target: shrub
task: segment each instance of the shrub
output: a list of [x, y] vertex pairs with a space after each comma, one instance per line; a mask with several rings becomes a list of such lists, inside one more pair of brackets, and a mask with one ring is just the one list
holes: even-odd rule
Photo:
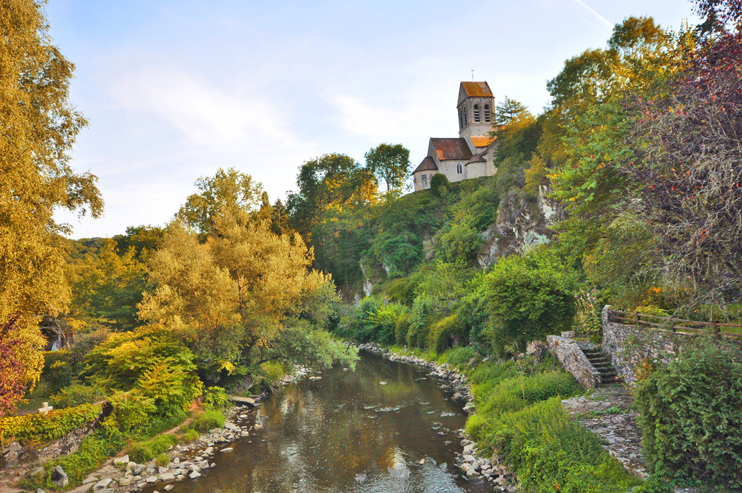
[[53, 394], [58, 392], [63, 388], [67, 387], [72, 384], [72, 371], [70, 365], [65, 361], [57, 361], [52, 363], [47, 374], [45, 375], [45, 379], [48, 385], [48, 391]]
[[192, 428], [188, 428], [182, 436], [181, 439], [182, 442], [187, 444], [192, 442], [198, 440], [198, 439], [200, 435], [198, 431]]
[[74, 343], [69, 351], [69, 361], [75, 373], [80, 373], [84, 368], [84, 360], [87, 354], [96, 346], [106, 341], [110, 334], [107, 329], [101, 329], [96, 331], [79, 335], [76, 338]]
[[215, 428], [223, 427], [225, 422], [225, 417], [221, 411], [211, 409], [213, 410], [207, 410], [196, 417], [190, 426], [193, 429], [203, 433]]
[[62, 467], [68, 476], [70, 482], [66, 488], [71, 488], [81, 484], [84, 479], [91, 473], [100, 468], [108, 458], [116, 455], [124, 446], [124, 439], [120, 434], [110, 435], [101, 430], [85, 437], [77, 451], [45, 464], [43, 472], [26, 478], [21, 482], [21, 486], [28, 491], [35, 491], [39, 489], [52, 490], [57, 488], [51, 484], [51, 470], [58, 465]]
[[438, 246], [436, 250], [436, 258], [452, 263], [462, 267], [467, 267], [476, 263], [477, 255], [484, 242], [475, 226], [475, 218], [470, 215], [466, 215], [459, 221], [448, 225], [442, 229], [436, 237]]
[[539, 246], [532, 249], [522, 256], [513, 255], [500, 260], [485, 277], [481, 293], [486, 298], [491, 326], [489, 335], [496, 351], [503, 351], [504, 347], [515, 342], [522, 348], [528, 340], [542, 339], [549, 334], [557, 333], [570, 328], [575, 314], [575, 300], [573, 295], [575, 275], [560, 259], [553, 251], [543, 246]]
[[680, 353], [676, 358], [637, 385], [635, 403], [640, 412], [638, 421], [644, 432], [645, 453], [657, 476], [668, 478], [697, 478], [713, 484], [725, 484], [731, 489], [742, 489], [742, 404], [742, 355], [738, 349], [715, 348], [710, 344]]
[[428, 342], [428, 335], [430, 327], [435, 320], [439, 316], [440, 308], [434, 298], [426, 295], [420, 295], [415, 300], [411, 312], [410, 325], [407, 334], [407, 345], [425, 348]]
[[224, 388], [216, 386], [208, 387], [204, 392], [203, 401], [205, 406], [208, 408], [220, 410], [229, 406], [230, 402], [229, 396], [226, 393]]
[[458, 317], [455, 313], [438, 321], [429, 330], [427, 346], [433, 351], [439, 354], [443, 352], [450, 347], [464, 342], [465, 336], [458, 321]]
[[395, 343], [398, 345], [403, 345], [407, 343], [407, 335], [409, 330], [411, 318], [411, 314], [408, 312], [402, 312], [395, 322]]
[[170, 434], [163, 434], [157, 436], [150, 440], [139, 442], [132, 442], [127, 448], [127, 452], [132, 461], [139, 463], [146, 462], [153, 459], [159, 455], [165, 452], [172, 446], [176, 445], [178, 442], [177, 436]]
[[442, 356], [442, 362], [453, 365], [467, 365], [470, 360], [475, 357], [476, 353], [473, 347], [469, 346], [457, 347], [447, 350]]
[[98, 387], [75, 384], [62, 389], [56, 394], [51, 396], [50, 400], [52, 404], [56, 409], [60, 409], [77, 406], [84, 404], [90, 404], [98, 402], [105, 398], [105, 392]]
[[159, 453], [155, 458], [155, 465], [159, 467], [166, 467], [170, 461], [170, 460], [169, 456], [165, 453]]
[[370, 324], [371, 334], [371, 339], [383, 344], [393, 344], [396, 340], [396, 323], [399, 317], [408, 312], [404, 306], [394, 303], [390, 303], [382, 306], [379, 306], [375, 313], [370, 316], [368, 320]]
[[154, 414], [157, 410], [154, 399], [146, 397], [138, 390], [133, 390], [129, 392], [118, 392], [111, 397], [111, 402], [113, 406], [113, 413], [103, 422], [103, 426], [110, 431], [117, 429], [125, 434], [140, 430], [146, 426], [150, 421], [150, 416]]
[[430, 187], [432, 195], [439, 198], [445, 196], [451, 188], [451, 183], [445, 175], [441, 173], [437, 173], [433, 175], [430, 181]]
[[389, 283], [384, 291], [385, 295], [392, 301], [402, 304], [406, 306], [411, 306], [414, 300], [415, 294], [414, 292], [415, 284], [409, 277], [394, 280]]

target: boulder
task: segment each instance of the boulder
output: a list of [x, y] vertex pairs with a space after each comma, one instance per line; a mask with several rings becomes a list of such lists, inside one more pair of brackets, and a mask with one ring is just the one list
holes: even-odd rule
[[59, 489], [63, 488], [69, 483], [69, 479], [62, 467], [58, 465], [52, 470], [50, 479], [52, 484]]
[[128, 454], [123, 456], [118, 458], [115, 458], [113, 461], [114, 465], [128, 464], [130, 461]]
[[197, 478], [201, 477], [201, 474], [199, 472], [193, 471], [189, 474], [189, 478], [193, 479], [197, 479]]
[[139, 475], [143, 473], [146, 469], [146, 465], [142, 464], [135, 464], [132, 469], [132, 471], [135, 475]]
[[233, 448], [231, 447], [226, 447], [228, 448], [221, 449], [220, 452], [225, 453], [232, 452], [233, 450]]
[[124, 478], [120, 478], [118, 481], [119, 486], [127, 486], [131, 484], [131, 478], [129, 477], [122, 477]]
[[112, 480], [111, 478], [105, 478], [96, 483], [93, 487], [93, 491], [98, 492], [107, 489], [110, 484], [111, 484]]
[[174, 481], [175, 477], [175, 475], [174, 474], [170, 472], [167, 472], [160, 475], [160, 480], [163, 481]]

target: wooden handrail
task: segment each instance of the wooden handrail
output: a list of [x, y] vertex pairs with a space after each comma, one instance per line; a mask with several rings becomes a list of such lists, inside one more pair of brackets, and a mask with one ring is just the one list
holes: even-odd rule
[[[742, 325], [691, 321], [686, 319], [679, 319], [672, 317], [665, 317], [646, 314], [635, 312], [626, 312], [614, 310], [608, 310], [609, 320], [614, 320], [633, 324], [646, 325], [676, 332], [677, 330], [688, 331], [694, 333], [704, 333], [708, 334], [709, 332], [700, 328], [701, 327], [710, 327], [714, 329], [714, 334], [732, 337], [742, 338], [742, 334], [735, 333], [721, 332], [719, 327], [725, 327], [742, 328]], [[645, 319], [643, 321], [642, 317], [658, 320], [669, 320], [671, 323], [663, 323], [651, 322]], [[678, 325], [674, 322], [689, 322], [689, 325], [695, 325], [700, 327], [689, 327], [681, 325]]]

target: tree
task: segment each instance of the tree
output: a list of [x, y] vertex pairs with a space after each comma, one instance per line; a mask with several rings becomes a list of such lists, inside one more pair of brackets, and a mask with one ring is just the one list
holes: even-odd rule
[[251, 176], [237, 171], [233, 168], [226, 170], [219, 168], [214, 177], [200, 177], [195, 184], [199, 192], [188, 197], [186, 203], [180, 208], [178, 215], [187, 225], [198, 230], [200, 234], [204, 236], [211, 233], [213, 226], [210, 221], [214, 218], [224, 209], [234, 212], [241, 209], [258, 210], [261, 203], [260, 199], [263, 192], [261, 184], [253, 181]]
[[738, 68], [742, 60], [742, 34], [728, 33], [719, 37], [713, 44], [701, 48], [690, 61], [688, 68], [668, 88], [668, 98], [637, 98], [631, 101], [632, 110], [638, 115], [627, 143], [633, 146], [635, 159], [622, 163], [621, 172], [639, 185], [639, 200], [628, 205], [660, 240], [655, 247], [661, 261], [651, 264], [656, 277], [690, 295], [689, 306], [707, 302], [724, 304], [742, 299], [742, 185], [742, 151], [739, 144], [742, 131], [742, 79]]
[[57, 313], [66, 309], [70, 295], [64, 276], [64, 259], [54, 237], [60, 232], [70, 232], [70, 225], [55, 223], [53, 213], [59, 208], [99, 217], [102, 213], [103, 203], [96, 185], [97, 178], [89, 173], [78, 174], [71, 168], [69, 152], [79, 131], [88, 123], [69, 101], [69, 84], [74, 67], [51, 42], [48, 33], [49, 28], [41, 4], [32, 0], [9, 0], [3, 3], [0, 25], [4, 40], [0, 47], [0, 77], [3, 81], [0, 112], [3, 116], [0, 137], [0, 325], [19, 317], [17, 338], [23, 342], [14, 347], [14, 356], [23, 364], [22, 382], [33, 382], [38, 379], [44, 360], [37, 351], [45, 342], [39, 331], [37, 316]]
[[495, 124], [498, 126], [507, 125], [517, 118], [527, 115], [532, 116], [525, 105], [515, 100], [511, 99], [506, 95], [503, 102], [496, 105], [495, 118]]
[[[210, 234], [201, 242], [193, 231], [178, 221], [171, 224], [162, 246], [150, 259], [150, 281], [153, 289], [146, 293], [140, 307], [140, 317], [144, 320], [161, 324], [188, 337], [205, 363], [205, 369], [213, 374], [223, 369], [246, 368], [281, 356], [280, 348], [282, 333], [288, 326], [306, 333], [322, 327], [298, 322], [308, 312], [306, 304], [320, 290], [326, 289], [331, 279], [318, 272], [310, 270], [313, 256], [299, 235], [278, 235], [271, 230], [271, 217], [263, 218], [260, 211], [246, 204], [242, 207], [214, 207], [215, 214], [205, 218], [210, 227]], [[322, 337], [312, 339], [316, 344]]]
[[91, 323], [102, 325], [115, 331], [132, 330], [137, 323], [136, 306], [141, 300], [145, 285], [145, 265], [136, 259], [137, 249], [133, 246], [121, 255], [114, 240], [108, 239], [98, 255], [77, 272], [73, 283], [73, 316], [79, 316]]
[[366, 168], [374, 174], [379, 180], [383, 179], [386, 185], [386, 189], [387, 193], [394, 190], [400, 190], [409, 175], [410, 162], [409, 157], [409, 151], [400, 144], [394, 145], [383, 143], [368, 151], [364, 156], [366, 160]]
[[14, 337], [18, 329], [17, 323], [19, 317], [16, 318], [0, 326], [0, 418], [14, 410], [16, 405], [22, 398], [26, 390], [26, 386], [22, 378], [25, 372], [24, 364], [18, 359], [17, 352], [17, 347], [24, 343], [22, 340]]

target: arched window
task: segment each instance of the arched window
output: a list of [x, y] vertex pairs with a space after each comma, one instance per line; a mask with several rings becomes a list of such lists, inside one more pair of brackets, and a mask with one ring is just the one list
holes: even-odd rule
[[491, 122], [491, 113], [490, 106], [489, 104], [485, 104], [484, 107], [484, 116], [485, 122]]
[[473, 108], [474, 118], [474, 122], [478, 123], [481, 121], [480, 116], [480, 108], [478, 104], [475, 104]]
[[461, 164], [457, 164], [457, 174], [463, 174], [463, 168]]
[[460, 129], [463, 129], [464, 125], [464, 111], [461, 109], [459, 109], [459, 119]]
[[427, 175], [423, 174], [421, 176], [421, 185], [422, 189], [426, 189], [428, 188], [428, 184]]
[[467, 126], [468, 124], [468, 117], [465, 107], [464, 110], [464, 114], [463, 112], [464, 120], [464, 126]]

